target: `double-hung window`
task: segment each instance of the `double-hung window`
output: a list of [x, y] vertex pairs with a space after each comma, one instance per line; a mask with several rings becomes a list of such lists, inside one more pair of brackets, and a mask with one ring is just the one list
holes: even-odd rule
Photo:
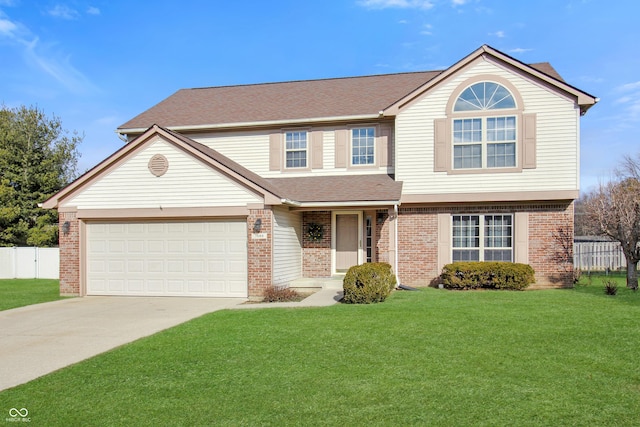
[[375, 127], [366, 127], [364, 128], [356, 128], [352, 129], [351, 140], [351, 165], [375, 165]]
[[516, 108], [514, 97], [503, 85], [487, 81], [473, 84], [465, 89], [456, 100], [454, 106], [454, 114], [461, 117], [453, 117], [453, 169], [471, 169], [516, 167], [517, 120], [516, 115], [504, 114]]
[[307, 168], [307, 131], [288, 131], [285, 135], [285, 150], [286, 168]]
[[484, 215], [453, 215], [452, 224], [453, 261], [513, 261], [513, 214], [486, 214]]

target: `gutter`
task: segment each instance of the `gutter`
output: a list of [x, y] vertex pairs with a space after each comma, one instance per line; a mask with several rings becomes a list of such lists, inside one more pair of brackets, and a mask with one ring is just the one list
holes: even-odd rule
[[[399, 201], [369, 201], [347, 202], [349, 201], [341, 202], [311, 202], [307, 203], [303, 202], [295, 202], [289, 201], [293, 207], [294, 206], [305, 208], [334, 208], [339, 207], [343, 208], [352, 207], [383, 206], [396, 205]], [[284, 204], [284, 200], [288, 199], [283, 199]]]
[[[225, 123], [196, 125], [170, 126], [162, 126], [173, 131], [189, 131], [202, 130], [249, 127], [259, 127], [276, 126], [280, 125], [285, 126], [289, 126], [293, 124], [303, 124], [342, 121], [371, 120], [379, 119], [381, 115], [380, 113], [346, 116], [325, 117], [317, 118], [285, 119], [279, 120], [258, 121], [250, 122]], [[144, 133], [148, 128], [123, 128], [115, 130], [118, 135]]]

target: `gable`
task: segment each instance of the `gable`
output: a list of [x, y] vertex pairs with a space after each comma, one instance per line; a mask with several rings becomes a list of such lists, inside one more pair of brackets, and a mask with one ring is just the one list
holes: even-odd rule
[[[132, 155], [121, 161], [110, 172], [90, 183], [77, 194], [61, 203], [61, 207], [75, 207], [83, 209], [167, 208], [245, 206], [249, 203], [263, 203], [262, 197], [224, 174], [190, 155], [160, 136], [151, 139]], [[169, 164], [164, 174], [157, 176], [150, 170], [150, 161], [155, 156], [163, 156]]]

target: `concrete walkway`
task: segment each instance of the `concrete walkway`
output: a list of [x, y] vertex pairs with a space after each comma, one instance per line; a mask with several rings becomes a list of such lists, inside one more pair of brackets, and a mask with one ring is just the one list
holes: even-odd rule
[[0, 312], [0, 391], [32, 380], [41, 376], [117, 347], [214, 311], [233, 308], [254, 309], [269, 307], [317, 307], [335, 304], [342, 296], [342, 290], [329, 289], [317, 292], [301, 302], [289, 303], [242, 304], [246, 299], [221, 298], [127, 297], [89, 297], [75, 298], [28, 306]]

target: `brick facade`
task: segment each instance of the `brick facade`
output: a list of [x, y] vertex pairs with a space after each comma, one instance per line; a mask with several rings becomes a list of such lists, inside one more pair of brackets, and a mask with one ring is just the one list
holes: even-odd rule
[[438, 266], [438, 244], [437, 239], [438, 235], [437, 212], [432, 209], [420, 208], [400, 208], [398, 217], [398, 274], [402, 283], [412, 286], [427, 286], [431, 280], [439, 275]]
[[378, 262], [383, 262], [390, 263], [389, 248], [390, 242], [389, 238], [390, 228], [389, 213], [386, 209], [377, 211], [375, 220], [376, 226], [375, 239], [376, 237], [375, 246], [376, 255], [374, 259]]
[[[59, 213], [59, 225], [60, 281], [60, 295], [65, 296], [80, 296], [80, 240], [79, 221], [75, 212]], [[69, 221], [69, 231], [64, 233], [64, 223]]]
[[[331, 277], [331, 237], [332, 233], [331, 224], [331, 211], [303, 212], [302, 231], [303, 238], [302, 257], [302, 273], [304, 278], [322, 278]], [[305, 234], [310, 224], [317, 224], [323, 226], [323, 236], [321, 240], [317, 241], [313, 241]]]
[[[400, 208], [398, 223], [399, 254], [398, 263], [398, 274], [403, 284], [414, 286], [425, 286], [435, 283], [439, 275], [438, 266], [438, 224], [437, 217], [438, 213], [457, 214], [511, 213], [526, 212], [529, 218], [528, 235], [529, 263], [536, 272], [536, 284], [531, 287], [540, 288], [572, 286], [572, 263], [567, 261], [571, 257], [558, 257], [559, 245], [556, 236], [561, 226], [573, 234], [573, 203], [568, 201], [543, 204], [508, 204], [429, 207]], [[452, 230], [446, 230], [447, 234]]]
[[[248, 293], [250, 299], [257, 299], [261, 297], [266, 289], [273, 285], [273, 258], [272, 254], [273, 242], [273, 212], [267, 208], [260, 210], [251, 210], [247, 218], [248, 254]], [[259, 218], [261, 221], [261, 229], [259, 234], [266, 234], [266, 238], [255, 238], [254, 231], [254, 225]]]

